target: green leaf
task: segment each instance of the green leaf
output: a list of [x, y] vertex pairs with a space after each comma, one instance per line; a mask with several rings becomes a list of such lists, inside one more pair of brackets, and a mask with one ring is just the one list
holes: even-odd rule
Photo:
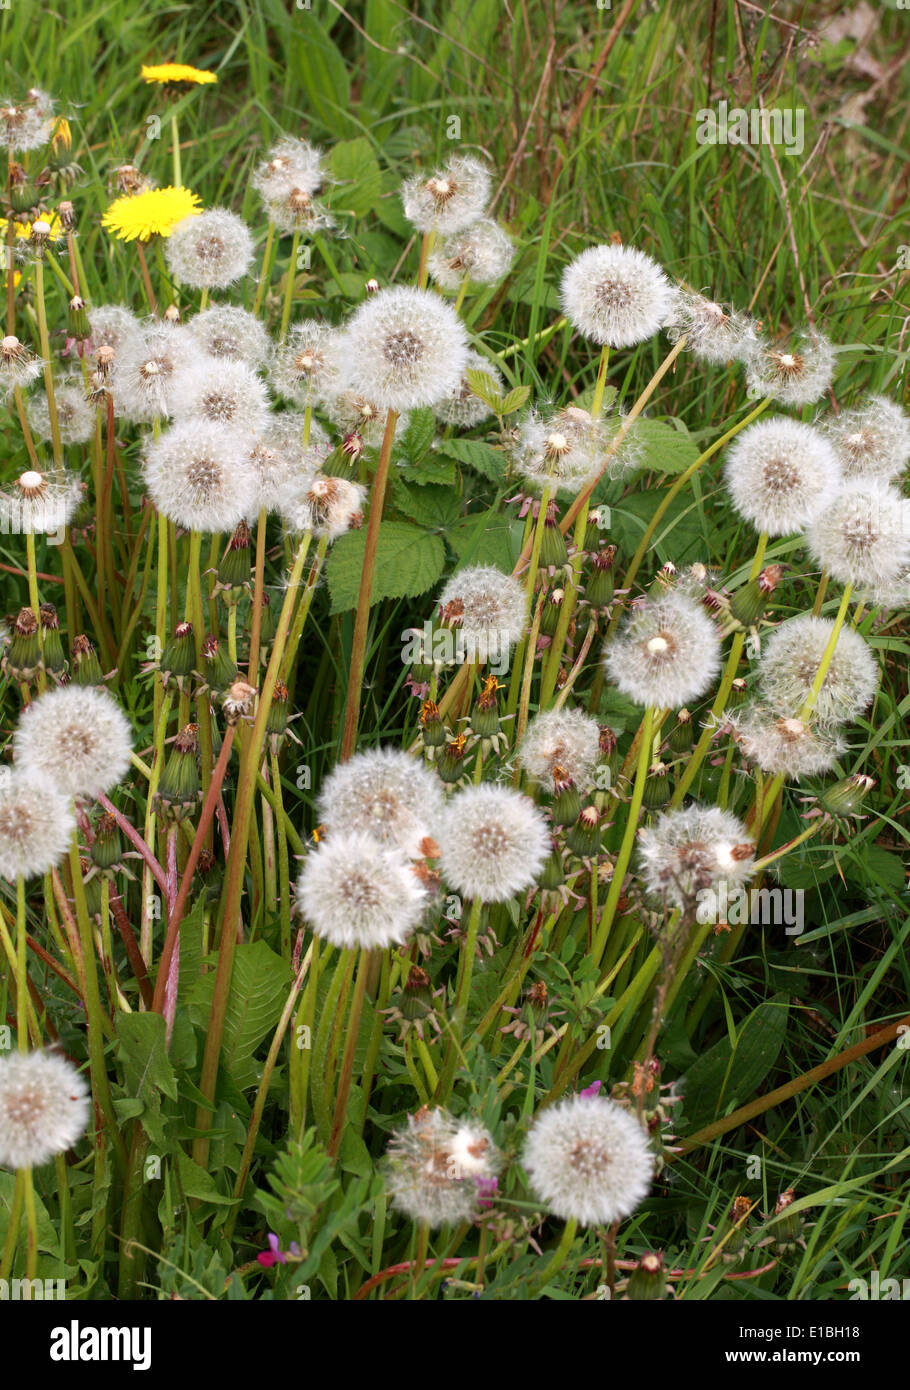
[[[262, 1066], [253, 1055], [260, 1042], [272, 1031], [280, 1016], [292, 979], [291, 968], [263, 940], [236, 946], [230, 989], [227, 1002], [221, 1058], [234, 1083], [242, 1090], [258, 1082]], [[208, 1027], [215, 977], [212, 971], [195, 983], [189, 998], [189, 1008], [194, 1024], [204, 1029]]]
[[465, 373], [465, 377], [474, 395], [483, 401], [496, 413], [501, 413], [502, 401], [502, 396], [495, 378], [489, 373], [475, 369], [468, 369]]
[[[165, 1141], [161, 1104], [161, 1093], [175, 1101], [178, 1096], [177, 1080], [167, 1052], [165, 1019], [157, 1013], [132, 1013], [115, 1015], [115, 1028], [120, 1045], [119, 1060], [123, 1069], [125, 1095], [134, 1114], [138, 1114], [146, 1131], [153, 1142], [164, 1145]], [[137, 1103], [140, 1109], [133, 1109]]]
[[640, 467], [644, 470], [668, 474], [679, 474], [692, 464], [700, 452], [699, 447], [689, 434], [684, 425], [676, 425], [662, 420], [639, 418], [633, 427], [632, 437], [643, 449]]
[[422, 458], [417, 465], [398, 465], [398, 474], [401, 481], [418, 486], [430, 484], [443, 484], [450, 488], [455, 485], [457, 477], [456, 465], [454, 461], [433, 450]]
[[500, 412], [504, 416], [513, 413], [521, 408], [528, 400], [531, 388], [525, 384], [508, 391], [503, 401]]
[[433, 484], [420, 487], [410, 486], [397, 480], [393, 490], [393, 499], [396, 507], [422, 526], [432, 530], [444, 530], [460, 517], [463, 499], [450, 487]]
[[427, 408], [419, 408], [412, 412], [401, 444], [396, 446], [393, 457], [412, 467], [417, 466], [431, 448], [436, 430], [436, 420], [432, 411]]
[[785, 1037], [788, 1012], [788, 996], [780, 994], [755, 1009], [741, 1026], [734, 1046], [727, 1036], [700, 1056], [685, 1075], [685, 1111], [687, 1123], [694, 1129], [709, 1121], [721, 1110], [726, 1111], [754, 1096], [777, 1060]]
[[347, 64], [338, 48], [313, 15], [307, 14], [304, 35], [294, 50], [294, 66], [306, 103], [326, 126], [336, 131], [348, 124], [349, 118], [347, 113], [350, 108], [350, 83]]
[[445, 539], [458, 558], [459, 566], [482, 564], [492, 565], [506, 573], [510, 573], [520, 555], [523, 527], [495, 508], [463, 517], [448, 527]]
[[352, 212], [356, 217], [361, 217], [373, 211], [382, 192], [382, 174], [371, 144], [367, 138], [361, 137], [340, 142], [333, 146], [327, 162], [332, 175], [338, 182], [332, 191], [332, 206], [340, 210]]
[[185, 1198], [195, 1199], [219, 1205], [233, 1205], [233, 1199], [219, 1192], [210, 1173], [178, 1148], [176, 1154], [180, 1183]]
[[[371, 606], [388, 597], [415, 597], [433, 587], [441, 575], [445, 560], [445, 551], [441, 538], [408, 523], [384, 520], [380, 527], [371, 594]], [[356, 608], [365, 553], [366, 529], [347, 533], [335, 542], [327, 567], [332, 614]]]
[[464, 438], [446, 440], [442, 446], [446, 454], [460, 463], [467, 465], [487, 479], [496, 482], [500, 481], [506, 472], [507, 462], [503, 452], [480, 440]]

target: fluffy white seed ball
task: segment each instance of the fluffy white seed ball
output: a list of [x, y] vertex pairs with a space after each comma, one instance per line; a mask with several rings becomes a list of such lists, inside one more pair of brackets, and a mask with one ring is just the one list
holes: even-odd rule
[[376, 402], [381, 408], [399, 411], [433, 404], [458, 390], [467, 364], [467, 339], [464, 325], [449, 305], [432, 292], [406, 287], [381, 290], [360, 306], [349, 322], [345, 336], [346, 368], [343, 387]]
[[224, 209], [215, 208], [184, 219], [175, 226], [165, 243], [165, 254], [169, 268], [178, 282], [200, 289], [223, 289], [246, 275], [253, 260], [254, 248], [252, 236], [247, 226], [239, 216]]
[[229, 531], [255, 512], [259, 485], [258, 475], [250, 459], [248, 443], [243, 435], [213, 423], [190, 420], [174, 426], [148, 445], [143, 466], [145, 484], [157, 510], [183, 528], [207, 533]]
[[707, 691], [720, 669], [720, 636], [713, 621], [696, 601], [680, 591], [671, 591], [633, 610], [617, 635], [606, 648], [604, 659], [608, 674], [623, 693], [639, 704], [663, 708], [680, 708], [696, 700]]
[[397, 849], [391, 849], [361, 830], [333, 832], [308, 854], [297, 885], [296, 906], [315, 934], [340, 948], [378, 949], [405, 942], [421, 922], [430, 899], [407, 857]]
[[750, 425], [735, 439], [728, 452], [725, 465], [725, 480], [736, 510], [757, 529], [775, 537], [795, 534], [812, 522], [836, 497], [841, 480], [840, 464], [834, 449], [822, 433], [812, 426], [784, 417], [776, 417]]
[[672, 307], [673, 292], [671, 284], [658, 264], [643, 252], [620, 245], [607, 244], [588, 248], [570, 263], [563, 275], [561, 289], [563, 311], [575, 329], [585, 337], [596, 343], [616, 348], [632, 346], [654, 335], [665, 322]]
[[132, 747], [132, 732], [124, 713], [106, 690], [70, 685], [41, 695], [24, 709], [13, 738], [15, 764], [24, 771], [49, 780], [63, 793], [73, 797], [95, 798], [108, 792], [124, 778], [129, 770]]
[[422, 841], [437, 836], [444, 805], [441, 782], [426, 766], [398, 749], [387, 747], [363, 752], [336, 766], [323, 784], [318, 805], [319, 819], [329, 833], [350, 830], [367, 832], [381, 843], [401, 850], [412, 858], [423, 857]]
[[[763, 648], [758, 669], [762, 697], [779, 715], [797, 716], [811, 690], [834, 627], [832, 620], [803, 614], [783, 622], [770, 634]], [[814, 705], [814, 716], [821, 724], [834, 725], [851, 722], [860, 716], [874, 698], [880, 679], [879, 667], [872, 649], [859, 633], [845, 627], [840, 632], [829, 667]]]
[[647, 1196], [653, 1173], [653, 1156], [644, 1131], [632, 1114], [607, 1098], [580, 1095], [568, 1098], [538, 1113], [530, 1129], [521, 1159], [535, 1195], [556, 1215], [564, 1220], [574, 1219], [581, 1224], [607, 1227], [631, 1214]]
[[529, 798], [509, 788], [489, 783], [465, 788], [450, 799], [442, 818], [439, 837], [441, 871], [448, 885], [464, 897], [489, 902], [504, 901], [533, 885], [551, 849], [550, 835], [543, 814]]
[[0, 778], [0, 877], [11, 881], [20, 876], [26, 879], [40, 876], [59, 864], [68, 852], [76, 823], [70, 799], [46, 778], [23, 770], [3, 768]]
[[17, 1169], [40, 1166], [71, 1147], [82, 1137], [90, 1120], [90, 1102], [88, 1088], [81, 1074], [63, 1057], [49, 1051], [36, 1051], [23, 1054], [14, 1053], [0, 1059], [0, 1167]]

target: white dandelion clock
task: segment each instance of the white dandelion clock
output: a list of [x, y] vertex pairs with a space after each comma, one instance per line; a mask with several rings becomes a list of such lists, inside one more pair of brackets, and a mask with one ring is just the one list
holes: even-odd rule
[[885, 483], [895, 481], [904, 471], [910, 458], [910, 418], [900, 405], [882, 396], [872, 396], [864, 406], [844, 411], [837, 417], [827, 416], [819, 423], [834, 446], [841, 460], [844, 475], [847, 479], [867, 477]]
[[14, 335], [9, 334], [0, 339], [0, 390], [7, 397], [18, 388], [25, 388], [42, 375], [44, 367], [42, 359], [36, 355]]
[[442, 786], [437, 776], [424, 765], [400, 750], [385, 747], [356, 754], [346, 762], [338, 764], [325, 781], [318, 803], [320, 820], [329, 834], [349, 830], [366, 832], [382, 844], [399, 849], [412, 858], [422, 858], [426, 852], [423, 842], [437, 836], [444, 805]]
[[74, 797], [96, 798], [108, 792], [125, 778], [130, 766], [133, 739], [129, 723], [119, 706], [105, 690], [71, 684], [41, 695], [23, 710], [13, 738], [14, 759], [23, 772], [49, 780], [62, 792]]
[[315, 934], [338, 948], [381, 949], [406, 942], [423, 919], [430, 897], [404, 853], [384, 845], [362, 831], [340, 831], [327, 836], [307, 857], [298, 881], [296, 899], [298, 909]]
[[257, 166], [251, 178], [252, 185], [266, 202], [273, 202], [288, 196], [294, 188], [299, 188], [311, 195], [319, 191], [326, 178], [322, 163], [323, 155], [321, 150], [306, 141], [292, 137], [285, 137], [270, 148], [266, 159]]
[[9, 154], [29, 152], [40, 148], [48, 143], [53, 133], [54, 125], [50, 110], [28, 102], [14, 103], [5, 98], [0, 98], [0, 145], [5, 146]]
[[465, 373], [457, 389], [448, 396], [436, 402], [432, 407], [435, 417], [443, 423], [459, 428], [470, 428], [493, 414], [490, 405], [473, 391], [466, 374], [470, 371], [483, 373], [491, 378], [493, 391], [502, 393], [503, 381], [500, 372], [485, 357], [471, 348], [466, 356]]
[[[83, 382], [75, 379], [56, 382], [54, 391], [59, 437], [63, 444], [85, 443], [92, 435], [95, 427], [95, 412], [87, 400]], [[33, 435], [43, 441], [51, 440], [53, 435], [48, 399], [44, 392], [29, 397], [27, 415]]]
[[731, 361], [740, 360], [753, 351], [757, 333], [755, 321], [746, 314], [734, 310], [696, 292], [678, 288], [674, 292], [670, 314], [666, 327], [667, 335], [674, 342], [684, 335], [686, 350], [699, 360], [712, 365], [724, 365]]
[[514, 455], [514, 467], [535, 494], [548, 493], [576, 494], [599, 474], [606, 460], [608, 433], [602, 420], [593, 418], [588, 411], [571, 406], [546, 419], [533, 411], [524, 421], [520, 429]]
[[[326, 412], [330, 420], [345, 436], [356, 435], [366, 448], [377, 448], [381, 445], [386, 425], [386, 410], [370, 397], [351, 390], [343, 390], [329, 399], [326, 404]], [[408, 412], [400, 412], [395, 429], [396, 440], [406, 431], [409, 418]], [[442, 408], [452, 397], [446, 397], [439, 400]]]
[[89, 1090], [83, 1076], [63, 1057], [50, 1050], [14, 1053], [0, 1059], [0, 1167], [19, 1169], [39, 1167], [75, 1145], [84, 1134], [89, 1123], [91, 1112]]
[[807, 534], [810, 552], [814, 560], [837, 581], [874, 589], [886, 589], [897, 581], [910, 564], [910, 502], [889, 485], [869, 478], [854, 478], [844, 485], [828, 507], [816, 517]]
[[350, 320], [345, 335], [346, 370], [344, 388], [375, 402], [382, 408], [400, 411], [422, 406], [430, 406], [458, 390], [467, 364], [467, 332], [452, 308], [434, 293], [404, 286], [379, 291], [361, 305]]
[[744, 824], [733, 814], [716, 807], [693, 806], [663, 812], [652, 825], [638, 833], [639, 870], [647, 892], [674, 906], [686, 908], [700, 892], [717, 889], [722, 883], [732, 890], [752, 877], [754, 862], [754, 843]]
[[570, 263], [563, 274], [561, 292], [563, 311], [574, 328], [583, 336], [598, 344], [618, 348], [632, 346], [656, 334], [665, 322], [672, 306], [673, 289], [661, 267], [642, 251], [620, 245], [608, 244], [588, 248]]
[[0, 531], [4, 534], [53, 534], [59, 532], [68, 525], [79, 503], [80, 495], [79, 480], [74, 477], [52, 478], [35, 470], [27, 470], [0, 492]]
[[313, 406], [322, 404], [338, 390], [345, 359], [346, 344], [342, 333], [331, 326], [314, 321], [304, 321], [292, 326], [285, 341], [278, 348], [270, 369], [270, 376], [276, 391], [299, 406]]
[[534, 1193], [559, 1218], [586, 1226], [608, 1227], [630, 1215], [647, 1196], [654, 1170], [654, 1158], [644, 1131], [634, 1116], [610, 1099], [594, 1096], [576, 1095], [538, 1112], [529, 1131], [521, 1159]]
[[253, 260], [254, 250], [253, 238], [245, 222], [237, 215], [223, 208], [214, 208], [186, 218], [175, 225], [165, 243], [165, 255], [169, 269], [178, 282], [199, 289], [224, 289], [246, 275]]
[[39, 877], [58, 865], [68, 852], [76, 822], [70, 799], [45, 777], [17, 769], [4, 769], [4, 775], [0, 780], [0, 877], [9, 880]]
[[203, 353], [214, 358], [242, 362], [254, 369], [263, 367], [270, 357], [271, 344], [267, 331], [261, 322], [246, 310], [234, 306], [220, 305], [208, 308], [197, 314], [187, 323], [186, 328]]
[[302, 186], [294, 185], [287, 193], [273, 200], [266, 200], [264, 206], [269, 221], [283, 235], [305, 232], [312, 234], [333, 228], [336, 223], [328, 210]]
[[200, 422], [240, 431], [262, 432], [267, 426], [269, 415], [269, 397], [267, 387], [255, 370], [242, 361], [224, 360], [202, 357], [184, 372], [176, 383], [170, 397], [170, 411], [176, 422]]
[[332, 541], [352, 529], [359, 529], [363, 520], [363, 508], [366, 492], [362, 485], [334, 476], [317, 475], [311, 478], [296, 478], [289, 484], [279, 490], [277, 509], [280, 513], [284, 526], [290, 533], [297, 534], [309, 531], [315, 536]]
[[577, 708], [563, 708], [539, 712], [530, 722], [517, 754], [518, 763], [531, 779], [550, 790], [553, 786], [554, 771], [558, 770], [579, 789], [588, 789], [594, 768], [600, 759], [600, 729], [596, 720]]
[[148, 444], [143, 465], [144, 481], [156, 509], [184, 529], [208, 533], [230, 531], [256, 511], [259, 481], [243, 435], [213, 423], [192, 420], [176, 425]]
[[111, 375], [111, 382], [117, 413], [132, 423], [150, 423], [157, 418], [164, 419], [170, 415], [174, 391], [181, 378], [198, 359], [198, 346], [189, 331], [180, 325], [166, 322], [146, 329], [136, 340], [130, 339], [117, 351]]
[[758, 336], [745, 357], [747, 387], [752, 397], [769, 397], [781, 404], [796, 408], [815, 402], [826, 392], [832, 381], [835, 362], [834, 350], [826, 337], [808, 332], [795, 336], [793, 340], [782, 344], [766, 343]]
[[[762, 699], [780, 716], [797, 716], [807, 699], [827, 648], [834, 626], [831, 620], [804, 614], [786, 621], [774, 629], [764, 644], [758, 668]], [[878, 689], [880, 677], [879, 667], [872, 649], [859, 633], [843, 626], [839, 634], [832, 658], [814, 705], [814, 716], [822, 724], [835, 725], [854, 721], [868, 708]]]
[[122, 305], [102, 305], [88, 309], [88, 313], [91, 336], [92, 352], [96, 355], [100, 347], [109, 347], [118, 355], [128, 346], [138, 345], [144, 332], [141, 322], [131, 310]]
[[304, 412], [286, 411], [271, 415], [262, 437], [267, 446], [283, 456], [289, 468], [305, 473], [320, 467], [333, 448], [328, 434], [321, 424], [311, 416], [308, 422]]
[[795, 534], [812, 522], [836, 498], [841, 482], [841, 468], [836, 452], [826, 437], [816, 427], [783, 417], [776, 417], [750, 425], [735, 439], [728, 452], [724, 468], [726, 484], [736, 510], [758, 530], [775, 537]]
[[696, 700], [706, 692], [719, 671], [721, 643], [718, 629], [700, 604], [682, 592], [670, 591], [632, 610], [623, 627], [607, 647], [604, 658], [607, 672], [621, 691], [636, 703], [659, 708], [680, 708]]
[[845, 744], [836, 732], [825, 731], [822, 727], [808, 723], [794, 716], [779, 716], [771, 709], [752, 703], [727, 715], [733, 735], [747, 761], [758, 766], [762, 771], [796, 780], [803, 776], [819, 774], [831, 770], [845, 750]]
[[527, 599], [522, 585], [515, 578], [491, 566], [477, 565], [464, 568], [452, 576], [445, 586], [439, 600], [441, 622], [455, 630], [457, 660], [494, 664], [506, 661], [513, 647], [524, 636], [527, 626]]
[[504, 901], [532, 886], [551, 851], [550, 832], [541, 811], [528, 797], [507, 787], [489, 783], [464, 788], [451, 798], [442, 817], [439, 839], [441, 873], [449, 886], [464, 897], [489, 902]]
[[467, 228], [482, 216], [491, 195], [491, 174], [488, 166], [474, 157], [457, 155], [450, 159], [443, 169], [437, 171], [428, 178], [417, 176], [407, 180], [402, 187], [402, 200], [405, 217], [421, 232], [437, 231], [444, 236]]
[[481, 285], [496, 284], [505, 277], [514, 259], [515, 249], [506, 231], [492, 219], [481, 218], [461, 232], [444, 239], [432, 250], [428, 258], [427, 267], [431, 278], [443, 289], [456, 292], [465, 280], [472, 284]]
[[499, 1166], [499, 1156], [490, 1133], [478, 1124], [455, 1120], [446, 1110], [422, 1108], [416, 1116], [409, 1116], [406, 1128], [397, 1131], [389, 1142], [383, 1167], [386, 1186], [394, 1208], [418, 1224], [432, 1228], [470, 1221], [479, 1213], [480, 1184], [493, 1178]]

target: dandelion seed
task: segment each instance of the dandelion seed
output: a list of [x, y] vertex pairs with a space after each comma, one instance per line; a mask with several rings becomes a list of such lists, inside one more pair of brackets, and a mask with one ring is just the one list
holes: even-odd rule
[[654, 1159], [644, 1131], [636, 1119], [618, 1104], [598, 1095], [577, 1095], [546, 1108], [536, 1116], [527, 1137], [521, 1160], [536, 1196], [558, 1217], [588, 1226], [607, 1227], [631, 1214], [647, 1196], [654, 1170]]
[[845, 751], [845, 744], [838, 734], [804, 722], [798, 718], [780, 716], [766, 707], [752, 703], [730, 713], [728, 717], [734, 738], [748, 761], [755, 764], [765, 772], [797, 780], [802, 776], [822, 773], [831, 769]]
[[[83, 382], [75, 378], [70, 381], [58, 381], [55, 385], [55, 400], [60, 440], [65, 444], [84, 443], [92, 436], [95, 426], [95, 413], [86, 398]], [[48, 397], [42, 392], [28, 400], [27, 415], [33, 435], [40, 440], [51, 440], [52, 434]]]
[[845, 483], [830, 505], [815, 518], [807, 533], [809, 548], [814, 560], [837, 581], [884, 591], [896, 582], [910, 565], [910, 503], [893, 488], [870, 478], [858, 478]]
[[577, 788], [584, 791], [589, 785], [594, 767], [600, 760], [600, 729], [596, 720], [577, 708], [563, 708], [540, 712], [530, 722], [517, 754], [519, 764], [531, 779], [545, 787], [552, 788], [555, 771], [558, 767]]
[[102, 218], [102, 226], [120, 240], [148, 242], [155, 235], [169, 237], [176, 226], [189, 217], [197, 216], [201, 213], [199, 196], [186, 188], [169, 186], [161, 189], [150, 189], [120, 197], [109, 206]]
[[745, 357], [747, 387], [752, 397], [769, 397], [784, 405], [798, 407], [817, 401], [831, 385], [836, 356], [826, 337], [808, 332], [796, 336], [792, 341], [781, 344], [768, 344], [758, 337]]
[[230, 428], [238, 432], [248, 431], [261, 432], [265, 430], [269, 416], [269, 396], [265, 384], [255, 371], [243, 362], [201, 358], [178, 377], [170, 394], [170, 412], [177, 422], [199, 421]]
[[402, 200], [405, 218], [424, 234], [435, 229], [444, 236], [461, 231], [480, 219], [492, 193], [490, 169], [475, 157], [458, 155], [450, 159], [444, 168], [427, 178], [416, 176], [406, 181], [402, 187]]
[[439, 600], [441, 621], [457, 631], [457, 656], [460, 661], [495, 664], [507, 659], [512, 648], [524, 635], [527, 628], [527, 601], [523, 587], [516, 579], [491, 566], [477, 565], [464, 568], [452, 576], [445, 586]]
[[616, 348], [632, 346], [654, 335], [666, 321], [673, 302], [673, 288], [659, 265], [643, 252], [619, 245], [607, 244], [588, 248], [570, 263], [563, 275], [561, 289], [563, 311], [576, 331], [596, 343]]
[[68, 852], [76, 824], [70, 800], [59, 791], [55, 785], [42, 776], [19, 769], [4, 769], [4, 775], [0, 782], [0, 877], [12, 881], [19, 877], [26, 880], [43, 875], [58, 865]]
[[651, 827], [641, 830], [638, 836], [640, 870], [647, 892], [681, 909], [689, 908], [699, 892], [715, 888], [723, 882], [732, 889], [752, 877], [754, 861], [754, 844], [744, 824], [734, 815], [719, 808], [694, 805], [685, 809], [663, 812]]
[[782, 416], [750, 425], [735, 439], [728, 452], [725, 465], [725, 480], [736, 510], [757, 529], [775, 537], [795, 534], [812, 522], [837, 496], [841, 480], [840, 464], [834, 449], [822, 433], [812, 426]]
[[266, 160], [257, 165], [251, 180], [253, 186], [267, 204], [286, 198], [296, 187], [311, 196], [320, 190], [326, 179], [322, 164], [323, 152], [306, 141], [286, 136], [270, 149]]
[[622, 692], [637, 703], [650, 707], [679, 708], [696, 700], [707, 691], [720, 669], [720, 638], [717, 628], [700, 604], [680, 591], [670, 591], [657, 598], [649, 600], [629, 614], [624, 626], [606, 648], [604, 660], [609, 675]]
[[243, 362], [252, 369], [263, 367], [269, 359], [271, 344], [266, 330], [260, 321], [247, 311], [236, 307], [219, 305], [207, 309], [195, 315], [186, 325], [187, 330], [206, 355], [222, 360]]
[[0, 1167], [19, 1169], [41, 1166], [77, 1143], [87, 1128], [91, 1112], [89, 1092], [84, 1078], [66, 1059], [48, 1050], [25, 1053], [13, 1053], [0, 1060]]
[[316, 935], [339, 948], [381, 949], [405, 942], [419, 925], [431, 899], [404, 853], [382, 844], [363, 831], [336, 831], [325, 838], [308, 854], [298, 882], [296, 902], [299, 910]]
[[444, 810], [439, 833], [440, 867], [443, 877], [450, 887], [467, 898], [491, 902], [505, 901], [533, 885], [551, 852], [550, 832], [542, 813], [528, 797], [507, 787], [487, 783], [466, 788], [452, 797]]
[[844, 411], [837, 417], [826, 417], [819, 422], [839, 456], [845, 478], [868, 478], [885, 483], [893, 481], [902, 474], [910, 458], [910, 418], [900, 405], [882, 396], [872, 396], [863, 407]]
[[346, 345], [343, 335], [335, 328], [316, 322], [301, 322], [291, 328], [286, 339], [277, 350], [270, 371], [270, 376], [275, 389], [289, 400], [303, 407], [323, 404], [337, 391], [344, 363]]
[[50, 110], [43, 110], [40, 105], [25, 103], [17, 104], [0, 97], [0, 145], [5, 146], [9, 154], [24, 153], [40, 148], [49, 142], [53, 133], [54, 123], [50, 116]]
[[345, 763], [337, 765], [325, 781], [318, 804], [319, 819], [329, 833], [351, 830], [369, 833], [379, 843], [399, 849], [412, 858], [420, 858], [422, 841], [437, 836], [444, 800], [439, 779], [422, 764], [399, 750], [386, 747], [357, 754]]
[[312, 197], [304, 188], [295, 185], [283, 196], [274, 200], [267, 200], [264, 205], [268, 219], [279, 232], [286, 234], [304, 231], [312, 234], [331, 229], [335, 224], [334, 219], [324, 206]]
[[755, 321], [745, 314], [737, 312], [698, 293], [678, 288], [674, 293], [668, 322], [666, 326], [667, 336], [674, 342], [684, 335], [686, 339], [686, 350], [699, 360], [712, 365], [723, 365], [735, 360], [741, 360], [754, 351], [757, 330]]
[[515, 249], [507, 233], [492, 219], [479, 219], [461, 232], [446, 238], [433, 249], [428, 258], [427, 265], [430, 277], [444, 290], [457, 291], [464, 280], [476, 285], [494, 285], [505, 277], [514, 259]]
[[409, 1117], [407, 1127], [395, 1133], [388, 1146], [383, 1168], [387, 1189], [393, 1206], [414, 1222], [433, 1228], [469, 1221], [478, 1215], [483, 1186], [494, 1180], [499, 1164], [499, 1156], [489, 1131], [476, 1123], [456, 1120], [444, 1109], [424, 1109]]
[[[762, 699], [780, 716], [796, 716], [802, 708], [811, 690], [834, 627], [833, 621], [803, 613], [783, 623], [772, 632], [763, 649], [758, 669]], [[825, 726], [852, 722], [858, 718], [873, 700], [879, 685], [879, 667], [872, 650], [859, 633], [845, 627], [840, 631], [834, 653], [814, 705], [814, 717]]]
[[181, 378], [198, 359], [198, 350], [192, 337], [184, 327], [170, 323], [164, 323], [146, 328], [139, 339], [125, 342], [112, 365], [111, 382], [117, 413], [132, 423], [149, 423], [157, 419], [165, 419], [170, 415], [173, 393]]
[[132, 733], [126, 717], [111, 696], [105, 691], [73, 684], [41, 695], [24, 709], [13, 737], [14, 758], [23, 771], [50, 780], [61, 791], [73, 797], [97, 798], [121, 782], [129, 770], [132, 748]]
[[53, 534], [69, 524], [79, 504], [80, 496], [78, 478], [70, 477], [59, 480], [33, 470], [26, 470], [8, 488], [0, 493], [0, 534]]
[[571, 406], [546, 419], [534, 411], [525, 419], [520, 430], [514, 454], [515, 468], [538, 495], [544, 491], [575, 495], [596, 477], [605, 462], [608, 435], [603, 422], [592, 417], [588, 411]]
[[189, 420], [174, 426], [147, 445], [143, 468], [144, 481], [157, 511], [181, 527], [205, 533], [233, 531], [239, 522], [255, 514], [259, 482], [243, 434], [207, 421]]
[[351, 529], [359, 529], [363, 519], [362, 512], [366, 491], [363, 486], [335, 476], [317, 476], [311, 479], [295, 479], [285, 487], [280, 488], [277, 507], [287, 530], [297, 534], [309, 531], [316, 536], [334, 540]]
[[346, 327], [344, 349], [347, 359], [344, 387], [387, 409], [399, 411], [421, 406], [429, 406], [459, 390], [467, 362], [467, 341], [465, 328], [453, 309], [432, 292], [404, 287], [382, 290], [361, 304]]

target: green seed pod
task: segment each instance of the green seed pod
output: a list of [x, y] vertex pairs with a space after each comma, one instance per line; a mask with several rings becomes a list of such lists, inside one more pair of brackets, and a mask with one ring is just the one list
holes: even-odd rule
[[464, 775], [464, 762], [466, 742], [466, 735], [461, 734], [447, 743], [436, 765], [441, 778], [445, 783], [454, 784]]
[[539, 630], [542, 635], [553, 637], [555, 634], [565, 593], [563, 588], [554, 588], [547, 593], [541, 611]]
[[588, 568], [585, 583], [585, 598], [592, 608], [601, 609], [608, 607], [614, 597], [614, 566], [616, 547], [611, 545], [597, 552]]
[[671, 786], [666, 765], [660, 761], [651, 766], [648, 776], [645, 782], [643, 797], [643, 804], [651, 810], [665, 806], [671, 795]]
[[538, 881], [540, 888], [551, 891], [558, 889], [565, 881], [565, 875], [562, 857], [558, 850], [554, 849], [542, 868]]
[[266, 733], [271, 741], [271, 745], [277, 753], [284, 742], [289, 718], [289, 693], [288, 688], [284, 682], [277, 680], [275, 684], [272, 701], [268, 713], [266, 725]]
[[652, 1301], [661, 1299], [665, 1295], [667, 1284], [667, 1276], [662, 1252], [650, 1252], [643, 1255], [629, 1277], [626, 1290], [626, 1296], [631, 1301]]
[[195, 646], [193, 628], [190, 623], [184, 622], [177, 625], [173, 636], [165, 645], [159, 665], [160, 672], [165, 685], [172, 677], [180, 690], [195, 669]]
[[179, 821], [196, 811], [201, 794], [199, 773], [197, 761], [198, 726], [189, 723], [177, 735], [161, 776], [155, 799], [155, 810], [163, 821]]
[[683, 708], [678, 711], [676, 724], [671, 732], [669, 740], [669, 749], [676, 754], [681, 754], [686, 752], [691, 748], [694, 741], [694, 724], [691, 713], [688, 709]]
[[92, 335], [85, 300], [76, 294], [69, 302], [68, 309], [67, 338], [81, 343], [88, 341]]
[[72, 680], [75, 685], [96, 687], [104, 685], [104, 677], [96, 650], [86, 635], [76, 635], [72, 643]]
[[122, 860], [123, 848], [121, 833], [114, 816], [105, 811], [100, 817], [95, 830], [95, 834], [90, 851], [92, 862], [101, 872], [113, 870]]
[[419, 719], [424, 746], [430, 748], [439, 748], [445, 745], [447, 738], [447, 733], [445, 725], [441, 718], [438, 707], [434, 701], [426, 700], [422, 703]]
[[566, 839], [566, 843], [569, 849], [581, 859], [593, 859], [601, 852], [601, 833], [598, 813], [595, 807], [590, 806], [583, 809], [575, 823], [569, 830]]
[[875, 779], [867, 775], [858, 773], [840, 780], [834, 784], [823, 789], [818, 798], [818, 804], [827, 812], [836, 817], [849, 817], [859, 815], [866, 797], [871, 789], [876, 785]]
[[573, 826], [581, 812], [581, 799], [578, 789], [561, 768], [555, 766], [553, 770], [554, 788], [554, 799], [552, 809], [552, 818], [555, 826]]
[[227, 653], [221, 647], [217, 637], [210, 634], [205, 638], [202, 649], [205, 681], [209, 688], [218, 693], [225, 693], [239, 676], [236, 665], [231, 661]]
[[219, 594], [223, 602], [229, 607], [235, 605], [248, 590], [251, 572], [250, 549], [251, 533], [245, 522], [241, 521], [234, 532], [227, 549], [219, 565], [215, 592]]
[[54, 604], [46, 603], [41, 605], [39, 612], [41, 623], [44, 666], [48, 673], [56, 677], [62, 676], [66, 669], [67, 664], [59, 628], [59, 618]]
[[3, 659], [3, 668], [9, 678], [14, 681], [29, 683], [43, 666], [38, 634], [38, 622], [31, 608], [22, 608], [17, 616], [7, 651]]
[[539, 567], [549, 573], [562, 569], [568, 564], [568, 552], [565, 538], [560, 529], [554, 513], [549, 512], [544, 525], [539, 561]]

